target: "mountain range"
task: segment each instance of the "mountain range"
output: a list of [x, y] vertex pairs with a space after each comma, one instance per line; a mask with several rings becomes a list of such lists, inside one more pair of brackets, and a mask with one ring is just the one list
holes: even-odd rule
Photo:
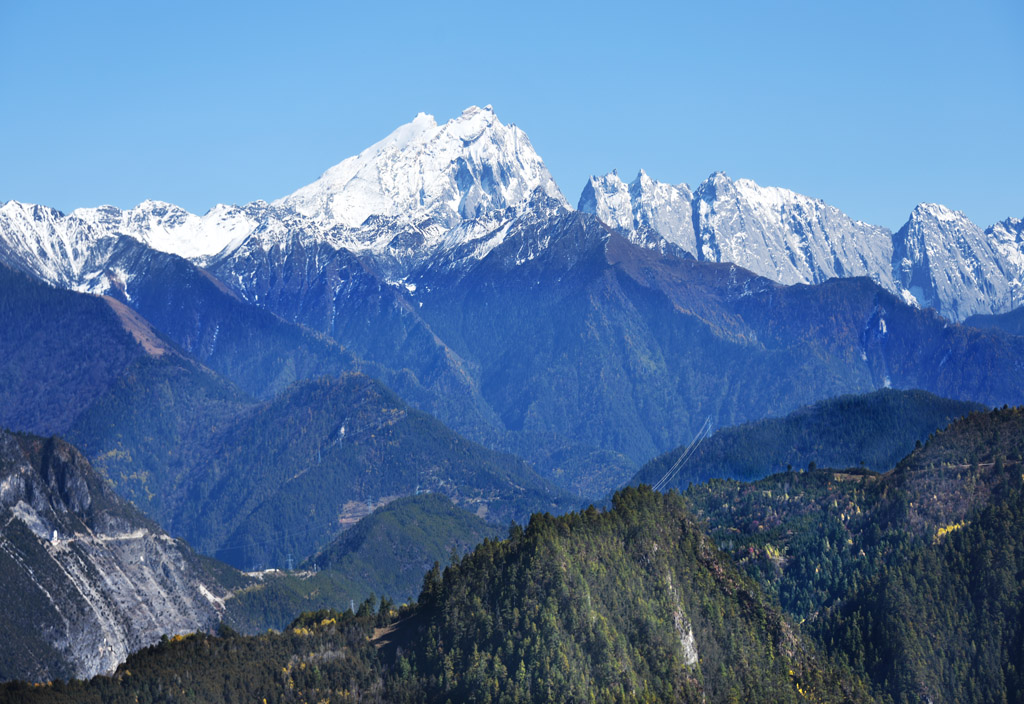
[[834, 278], [865, 276], [914, 305], [933, 308], [954, 321], [976, 314], [1003, 312], [1020, 304], [1022, 220], [1010, 218], [982, 230], [963, 214], [941, 205], [923, 203], [914, 207], [906, 224], [896, 231], [854, 220], [834, 206], [782, 188], [761, 186], [748, 179], [731, 180], [723, 173], [714, 173], [693, 191], [686, 184], [674, 185], [655, 182], [643, 170], [628, 186], [614, 173], [591, 178], [580, 197], [579, 210], [594, 214], [642, 245], [666, 249], [700, 260], [731, 262], [782, 284], [815, 283]]
[[[317, 253], [313, 267], [321, 276], [335, 252], [347, 252], [387, 284], [412, 292], [405, 280], [425, 269], [458, 268], [483, 257], [507, 237], [520, 217], [549, 218], [572, 210], [524, 132], [514, 125], [504, 125], [490, 107], [469, 109], [443, 125], [423, 113], [376, 144], [329, 169], [316, 181], [276, 201], [217, 206], [200, 217], [168, 203], [149, 200], [128, 211], [108, 206], [78, 209], [66, 215], [50, 208], [11, 201], [0, 206], [0, 258], [55, 284], [95, 292], [131, 288], [133, 275], [112, 241], [125, 236], [156, 250], [175, 254], [219, 271], [223, 280], [249, 300], [258, 301], [265, 285], [258, 266], [268, 257], [287, 256], [296, 248]], [[665, 249], [703, 261], [730, 262], [782, 284], [815, 283], [838, 277], [865, 276], [911, 303], [936, 309], [949, 319], [960, 320], [975, 314], [1004, 312], [1019, 304], [1024, 257], [1024, 221], [1010, 217], [983, 230], [961, 213], [937, 204], [918, 204], [897, 232], [856, 220], [820, 200], [716, 172], [695, 188], [654, 181], [643, 171], [626, 185], [615, 172], [589, 179], [578, 201], [579, 212], [592, 214], [643, 246]], [[538, 242], [532, 256], [550, 243]]]
[[[300, 561], [358, 519], [396, 498], [436, 490], [499, 526], [537, 510], [570, 509], [570, 498], [521, 460], [461, 438], [431, 416], [410, 407], [378, 381], [350, 369], [351, 357], [338, 347], [258, 309], [242, 306], [242, 324], [272, 318], [255, 328], [225, 324], [220, 355], [206, 358], [269, 395], [267, 400], [255, 398], [178, 348], [132, 309], [112, 299], [56, 289], [0, 266], [0, 311], [6, 327], [0, 342], [5, 361], [0, 424], [34, 432], [59, 433], [74, 442], [122, 495], [156, 521], [203, 552], [215, 554], [237, 566], [284, 565], [289, 553]], [[231, 335], [239, 327], [258, 334], [235, 340]], [[290, 332], [290, 348], [274, 334]], [[311, 366], [304, 371], [297, 360], [308, 360]], [[292, 372], [281, 380], [281, 369]], [[217, 317], [216, 305], [207, 314]]]
[[[1016, 302], [1022, 222], [1011, 218], [984, 232], [942, 206], [919, 205], [897, 234], [856, 221], [820, 201], [716, 173], [695, 190], [654, 182], [643, 173], [628, 187], [614, 175], [591, 179], [574, 211], [520, 128], [502, 123], [490, 108], [470, 108], [443, 125], [424, 114], [289, 196], [274, 201], [216, 207], [202, 217], [154, 200], [127, 211], [105, 207], [62, 212], [13, 202], [0, 206], [0, 260], [55, 286], [105, 295], [141, 315], [163, 337], [252, 396], [266, 400], [296, 381], [357, 370], [380, 380], [414, 407], [430, 413], [470, 440], [524, 457], [545, 477], [582, 496], [599, 496], [619, 486], [647, 460], [689, 439], [709, 414], [718, 427], [782, 414], [826, 397], [881, 388], [920, 388], [950, 398], [997, 404], [1024, 402], [1015, 372], [1022, 346], [1015, 334], [979, 333], [950, 323], [973, 313], [1004, 311]], [[944, 318], [919, 309], [935, 305]]]
[[[424, 114], [301, 189], [272, 202], [217, 206], [202, 216], [153, 200], [126, 211], [108, 206], [64, 212], [11, 201], [0, 205], [0, 426], [54, 438], [0, 432], [0, 507], [10, 515], [0, 537], [26, 612], [7, 617], [25, 651], [4, 677], [84, 676], [107, 670], [166, 631], [209, 630], [220, 620], [252, 632], [285, 625], [300, 607], [321, 608], [372, 590], [407, 599], [432, 561], [454, 558], [450, 573], [428, 570], [418, 605], [400, 615], [391, 602], [295, 623], [296, 634], [245, 643], [273, 648], [342, 622], [349, 640], [377, 621], [382, 661], [349, 641], [360, 676], [396, 668], [401, 692], [462, 697], [496, 682], [526, 701], [539, 691], [629, 700], [640, 686], [718, 701], [768, 689], [795, 701], [807, 686], [854, 700], [894, 696], [912, 686], [937, 691], [925, 671], [937, 653], [888, 669], [881, 625], [906, 630], [908, 623], [877, 618], [888, 579], [916, 595], [917, 585], [883, 569], [894, 559], [938, 560], [922, 544], [995, 507], [992, 477], [1021, 462], [1017, 445], [978, 465], [984, 443], [999, 445], [1020, 420], [1012, 411], [973, 421], [942, 458], [927, 459], [953, 435], [927, 436], [956, 416], [993, 406], [1024, 404], [1024, 342], [1018, 298], [1024, 263], [1024, 222], [1011, 218], [983, 230], [943, 205], [920, 204], [896, 232], [857, 221], [819, 200], [715, 173], [695, 189], [653, 181], [644, 171], [628, 185], [614, 173], [590, 179], [574, 209], [522, 131], [475, 106], [443, 125]], [[658, 482], [696, 435], [711, 436], [663, 488], [680, 488], [684, 496], [660, 497], [645, 488], [620, 491], [611, 510], [550, 517], [607, 497], [627, 483]], [[129, 613], [142, 597], [103, 576], [115, 572], [134, 584], [171, 584], [157, 601], [170, 616], [132, 622]], [[300, 572], [243, 574], [168, 537], [164, 529], [237, 568], [304, 565]], [[32, 636], [31, 614], [86, 614], [65, 627]], [[458, 553], [533, 513], [533, 522], [459, 560]], [[169, 566], [158, 574], [134, 560], [137, 546]], [[622, 613], [618, 585], [651, 607]], [[92, 652], [96, 631], [118, 645], [102, 658]], [[817, 510], [830, 521], [824, 544], [809, 524]], [[742, 639], [728, 641], [721, 614], [741, 625]], [[402, 643], [415, 643], [424, 653], [402, 656]], [[790, 619], [805, 619], [810, 636], [795, 631]]]
[[857, 468], [883, 472], [891, 469], [932, 433], [947, 426], [954, 419], [985, 408], [982, 404], [945, 399], [917, 390], [904, 391], [881, 389], [867, 394], [838, 396], [801, 408], [782, 418], [770, 418], [723, 429], [692, 447], [680, 447], [646, 464], [631, 480], [631, 484], [647, 484], [664, 491], [675, 489], [685, 491], [689, 485], [713, 479], [731, 478], [749, 482], [777, 473], [804, 469], [813, 464], [838, 468]]

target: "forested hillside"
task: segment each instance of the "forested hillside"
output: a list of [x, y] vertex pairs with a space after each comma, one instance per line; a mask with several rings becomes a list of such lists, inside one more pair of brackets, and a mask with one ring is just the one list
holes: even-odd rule
[[645, 489], [628, 489], [617, 495], [609, 512], [590, 510], [557, 518], [539, 515], [504, 541], [488, 541], [447, 570], [428, 572], [417, 607], [399, 613], [386, 603], [376, 616], [371, 602], [364, 603], [356, 615], [323, 612], [300, 618], [287, 633], [252, 637], [198, 636], [161, 644], [134, 656], [111, 677], [32, 690], [9, 684], [2, 693], [29, 702], [88, 702], [221, 700], [226, 701], [434, 702], [457, 701], [499, 702], [641, 701], [734, 702], [871, 702], [859, 680], [818, 652], [756, 585], [725, 560], [690, 518], [679, 496], [662, 496]]
[[443, 494], [428, 493], [399, 499], [380, 507], [347, 530], [293, 572], [269, 572], [241, 585], [228, 605], [226, 620], [240, 631], [258, 633], [270, 628], [284, 629], [300, 612], [345, 607], [374, 595], [386, 598], [396, 604], [413, 601], [418, 596], [424, 574], [435, 561], [443, 565], [473, 548], [487, 537], [494, 537], [503, 530], [456, 506]]
[[937, 433], [890, 472], [820, 470], [777, 474], [750, 484], [720, 479], [689, 487], [686, 498], [719, 546], [773, 595], [827, 649], [865, 672], [879, 695], [898, 702], [1020, 701], [1017, 676], [1022, 629], [1016, 602], [1022, 576], [1019, 535], [1015, 528], [1022, 505], [1021, 487], [1024, 452], [1024, 408], [972, 413]]
[[474, 548], [486, 538], [493, 538], [504, 531], [455, 505], [443, 494], [428, 493], [398, 499], [377, 510], [343, 533], [309, 560], [318, 569], [331, 569], [361, 583], [363, 587], [360, 597], [373, 592], [399, 602], [412, 601], [418, 596], [424, 574], [434, 562], [447, 563], [453, 554], [460, 556]]
[[[839, 396], [799, 409], [782, 418], [773, 418], [722, 429], [700, 442], [660, 488], [685, 490], [688, 485], [714, 478], [731, 478], [750, 481], [787, 470], [804, 469], [811, 463], [823, 467], [843, 468], [860, 467], [882, 472], [892, 468], [932, 433], [944, 427], [956, 418], [985, 408], [979, 404], [941, 398], [919, 390], [882, 389], [867, 394]], [[631, 483], [656, 485], [675, 465], [685, 450], [685, 445], [652, 460], [635, 475]]]
[[441, 575], [428, 573], [420, 599], [419, 622], [410, 618], [405, 627], [419, 634], [420, 647], [403, 648], [408, 663], [425, 675], [425, 688], [437, 701], [705, 701], [722, 702], [866, 701], [859, 684], [821, 656], [756, 585], [736, 570], [692, 520], [678, 495], [661, 495], [642, 488], [624, 490], [615, 495], [611, 511], [593, 509], [556, 518], [539, 514], [506, 541], [486, 543]]
[[1000, 489], [1000, 496], [970, 519], [939, 528], [932, 540], [920, 544], [903, 558], [886, 565], [839, 609], [823, 620], [820, 636], [828, 650], [866, 672], [882, 691], [890, 692], [895, 702], [1024, 702], [1024, 612], [1024, 499], [1019, 480]]
[[356, 373], [337, 379], [324, 379], [297, 384], [279, 397], [234, 420], [214, 441], [211, 452], [187, 468], [156, 517], [201, 549], [239, 567], [283, 566], [290, 552], [297, 563], [378, 506], [420, 490], [438, 491], [480, 516], [502, 525], [541, 509], [571, 508], [568, 498], [519, 459], [493, 451], [463, 439], [426, 414], [410, 408], [378, 382]]
[[[0, 266], [2, 337], [0, 421], [18, 429], [59, 431], [80, 447], [121, 494], [175, 535], [183, 536], [200, 551], [215, 554], [242, 568], [296, 565], [375, 508], [419, 490], [440, 492], [492, 524], [504, 526], [535, 511], [573, 508], [569, 495], [538, 475], [522, 460], [472, 443], [406, 403], [377, 381], [346, 369], [357, 362], [333, 342], [243, 302], [193, 265], [173, 255], [152, 255], [146, 275], [138, 277], [132, 304], [153, 314], [180, 343], [251, 391], [272, 397], [262, 403], [164, 338], [132, 309], [112, 299], [55, 289]], [[322, 368], [338, 375], [291, 383]], [[73, 321], [60, 322], [70, 310]], [[134, 245], [128, 253], [145, 254]]]
[[[245, 637], [200, 635], [160, 645], [130, 658], [114, 677], [34, 689], [8, 684], [2, 695], [26, 701], [132, 701], [156, 696], [161, 702], [200, 699], [291, 701], [498, 701], [923, 702], [1020, 701], [1020, 584], [1024, 582], [1024, 485], [1024, 409], [972, 413], [938, 432], [889, 472], [821, 469], [785, 472], [749, 484], [727, 479], [692, 485], [684, 495], [633, 488], [617, 493], [608, 511], [592, 509], [557, 517], [541, 513], [500, 541], [488, 540], [442, 572], [436, 567], [426, 573], [417, 604], [398, 610], [391, 600], [365, 601], [355, 615], [324, 612], [300, 618], [287, 633]], [[365, 563], [378, 535], [392, 535], [386, 509], [340, 542], [348, 551], [334, 561], [352, 567]], [[417, 506], [435, 500], [417, 497], [397, 503], [390, 512], [444, 512], [441, 507]], [[280, 587], [267, 586], [257, 600], [284, 594]], [[243, 588], [239, 605], [260, 589]]]
[[[689, 441], [708, 416], [717, 428], [759, 420], [843, 394], [862, 394], [882, 388], [921, 389], [943, 397], [992, 405], [1024, 402], [1024, 385], [1019, 370], [1024, 354], [1024, 338], [950, 323], [933, 312], [912, 307], [865, 279], [835, 279], [811, 286], [780, 286], [735, 266], [679, 259], [633, 245], [588, 218], [577, 213], [510, 235], [469, 271], [438, 280], [433, 272], [425, 273], [411, 299], [422, 304], [418, 314], [479, 374], [481, 392], [512, 434], [545, 451], [542, 456], [515, 450], [572, 486], [588, 473], [587, 464], [552, 452], [562, 442], [619, 453], [639, 466], [652, 457]], [[633, 474], [620, 463], [623, 484]]]
[[145, 354], [113, 309], [102, 299], [54, 289], [0, 264], [0, 320], [4, 323], [0, 340], [0, 426], [45, 434], [66, 430], [78, 414], [112, 385], [129, 364]]

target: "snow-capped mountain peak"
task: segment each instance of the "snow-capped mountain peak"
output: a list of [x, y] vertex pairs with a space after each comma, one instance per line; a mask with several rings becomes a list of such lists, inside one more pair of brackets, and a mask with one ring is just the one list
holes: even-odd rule
[[554, 181], [525, 134], [518, 127], [501, 123], [491, 108], [468, 107], [460, 116], [439, 125], [432, 116], [421, 113], [413, 121], [396, 129], [381, 141], [327, 170], [318, 180], [277, 201], [272, 205], [299, 213], [327, 227], [338, 226], [355, 229], [373, 215], [399, 219], [417, 226], [430, 221], [451, 229], [464, 220], [475, 219], [512, 209], [516, 213], [522, 212], [536, 188], [565, 202]]
[[80, 223], [69, 223], [67, 217], [58, 210], [44, 206], [23, 203], [12, 200], [0, 205], [0, 241], [4, 246], [0, 248], [0, 261], [29, 272], [42, 279], [58, 285], [69, 285], [75, 279], [88, 255], [90, 245], [98, 236], [92, 229]]
[[200, 217], [176, 205], [156, 200], [146, 200], [130, 210], [123, 210], [110, 206], [77, 209], [70, 214], [70, 218], [85, 222], [97, 231], [113, 235], [128, 235], [159, 251], [176, 254], [189, 259], [203, 260], [216, 254], [233, 242], [239, 241], [255, 230], [261, 218], [261, 212], [266, 209], [266, 203], [258, 201], [243, 207], [219, 204]]
[[921, 305], [936, 307], [949, 317], [961, 319], [973, 314], [1002, 309], [1010, 305], [1012, 282], [1021, 275], [1010, 258], [1002, 251], [997, 240], [988, 236], [963, 213], [938, 204], [922, 203], [915, 207], [907, 223], [894, 235], [893, 268], [897, 283], [909, 291]]
[[670, 245], [697, 259], [732, 262], [782, 283], [811, 283], [838, 276], [869, 275], [881, 284], [891, 286], [891, 276], [888, 272], [891, 247], [887, 230], [854, 221], [832, 206], [786, 189], [761, 186], [749, 179], [732, 180], [723, 172], [713, 173], [693, 192], [685, 184], [675, 185], [654, 181], [643, 170], [627, 189], [615, 176], [592, 178], [585, 188], [579, 209], [595, 214], [610, 225], [627, 231], [633, 240], [656, 248]]
[[691, 203], [694, 195], [686, 184], [672, 185], [655, 181], [642, 169], [628, 186], [614, 171], [603, 176], [594, 176], [590, 178], [580, 198], [578, 209], [596, 216], [610, 226], [619, 229], [633, 241], [648, 246], [662, 247], [666, 243], [676, 249], [692, 254], [695, 247], [692, 222]]
[[919, 203], [913, 210], [911, 214], [911, 220], [930, 218], [944, 222], [968, 221], [968, 217], [960, 211], [955, 211], [941, 204], [935, 203]]
[[584, 188], [578, 204], [578, 210], [595, 215], [609, 226], [631, 233], [634, 229], [633, 216], [633, 206], [628, 187], [618, 175], [617, 170], [602, 176], [591, 176]]
[[[270, 204], [218, 205], [198, 216], [170, 203], [149, 199], [126, 211], [112, 206], [78, 209], [66, 215], [54, 209], [11, 201], [0, 204], [0, 260], [59, 286], [101, 292], [115, 278], [120, 290], [130, 290], [131, 267], [118, 262], [141, 246], [181, 256], [228, 274], [232, 281], [250, 281], [242, 295], [258, 296], [254, 266], [268, 274], [299, 247], [319, 269], [335, 255], [353, 258], [385, 281], [402, 282], [422, 271], [469, 266], [507, 242], [529, 242], [533, 254], [552, 244], [546, 222], [566, 217], [571, 209], [527, 137], [515, 124], [503, 124], [490, 106], [472, 107], [442, 124], [424, 112], [368, 148], [328, 169], [318, 180]], [[784, 284], [813, 283], [836, 277], [867, 276], [907, 300], [934, 306], [950, 318], [960, 319], [977, 312], [1000, 312], [1013, 305], [1024, 276], [1024, 223], [1011, 218], [983, 232], [961, 213], [937, 204], [919, 204], [898, 233], [855, 220], [822, 200], [715, 172], [695, 188], [658, 181], [641, 169], [629, 184], [615, 172], [589, 178], [579, 201], [579, 211], [594, 215], [636, 244], [701, 260], [733, 263]]]
[[33, 206], [6, 203], [0, 217], [0, 233], [7, 242], [5, 259], [55, 284], [94, 290], [111, 246], [97, 247], [100, 241], [126, 236], [159, 251], [175, 254], [205, 265], [230, 258], [278, 248], [287, 251], [294, 242], [348, 250], [389, 279], [400, 279], [441, 252], [464, 251], [462, 245], [478, 241], [543, 202], [558, 210], [570, 208], [526, 135], [514, 124], [502, 124], [491, 107], [473, 107], [441, 125], [424, 112], [373, 145], [327, 170], [318, 180], [271, 204], [259, 200], [244, 206], [218, 205], [200, 216], [172, 204], [150, 199], [127, 211], [111, 206], [79, 209], [68, 215], [51, 210], [30, 211]]

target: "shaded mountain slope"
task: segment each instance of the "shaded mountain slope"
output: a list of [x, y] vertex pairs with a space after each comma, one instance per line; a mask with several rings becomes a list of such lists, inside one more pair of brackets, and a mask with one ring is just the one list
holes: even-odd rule
[[380, 507], [340, 535], [294, 572], [269, 572], [261, 574], [238, 590], [227, 605], [226, 621], [243, 632], [257, 634], [270, 628], [285, 629], [301, 612], [327, 609], [344, 609], [376, 595], [392, 604], [411, 602], [418, 596], [424, 574], [436, 561], [445, 566], [454, 556], [460, 556], [484, 540], [505, 531], [454, 505], [442, 494], [429, 493], [401, 498]]
[[[465, 441], [425, 414], [412, 410], [379, 383], [358, 375], [295, 386], [262, 405], [167, 341], [134, 310], [114, 300], [54, 289], [5, 269], [4, 344], [12, 351], [3, 364], [10, 421], [23, 424], [58, 413], [59, 427], [96, 462], [121, 493], [176, 534], [184, 534], [203, 552], [234, 545], [236, 565], [268, 564], [284, 566], [290, 553], [298, 563], [339, 531], [388, 501], [424, 489], [442, 492], [499, 524], [537, 509], [554, 509], [565, 497], [520, 461]], [[258, 385], [283, 383], [279, 369], [290, 369], [287, 380], [327, 366], [339, 374], [353, 360], [336, 344], [241, 301], [198, 268], [173, 255], [159, 255], [124, 297], [159, 318], [173, 309], [196, 315], [192, 325], [172, 316], [164, 325], [197, 353]], [[207, 343], [196, 343], [184, 333], [194, 329]], [[352, 435], [345, 439], [336, 435], [346, 423]], [[75, 317], [67, 325], [60, 323], [69, 310]], [[48, 374], [61, 382], [49, 385]]]
[[[433, 414], [470, 439], [524, 456], [546, 477], [582, 496], [598, 496], [627, 481], [642, 463], [689, 440], [708, 415], [720, 427], [786, 413], [824, 398], [885, 388], [920, 388], [945, 397], [995, 404], [1024, 402], [1024, 384], [1018, 371], [1024, 360], [1024, 340], [1004, 333], [954, 325], [933, 313], [914, 308], [865, 279], [837, 279], [813, 286], [782, 286], [730, 264], [685, 260], [633, 244], [590, 215], [569, 211], [559, 199], [535, 192], [519, 212], [503, 214], [490, 230], [457, 224], [450, 240], [432, 240], [437, 256], [416, 260], [420, 240], [382, 241], [386, 250], [419, 262], [398, 279], [387, 278], [368, 253], [340, 246], [344, 233], [294, 218], [259, 226], [228, 255], [208, 259], [209, 272], [126, 236], [100, 238], [94, 246], [98, 269], [90, 283], [131, 305], [172, 341], [252, 395], [266, 398], [296, 380], [357, 369], [381, 379], [410, 403]], [[396, 223], [367, 223], [376, 237]], [[439, 233], [406, 223], [426, 241]]]
[[[435, 278], [431, 289], [413, 297], [423, 303], [420, 313], [460, 356], [478, 366], [481, 392], [512, 433], [554, 436], [622, 453], [636, 463], [689, 440], [707, 415], [718, 427], [781, 414], [826, 397], [871, 391], [886, 386], [923, 389], [942, 396], [991, 404], [1024, 401], [1024, 382], [1017, 371], [1024, 358], [1024, 343], [1015, 337], [950, 324], [935, 314], [908, 306], [866, 279], [841, 279], [814, 286], [780, 286], [731, 265], [681, 260], [630, 244], [590, 218], [574, 213], [549, 230], [509, 237], [463, 277]], [[537, 255], [518, 263], [535, 241], [533, 235], [551, 244]]]
[[231, 257], [212, 262], [209, 269], [248, 301], [291, 322], [318, 332], [365, 359], [363, 370], [380, 379], [418, 407], [442, 419], [456, 431], [480, 441], [496, 439], [500, 425], [475, 386], [472, 368], [446, 345], [422, 319], [416, 308], [396, 286], [388, 284], [352, 253], [323, 242], [310, 242], [297, 231], [285, 241], [266, 248], [258, 241], [234, 251]]
[[[702, 442], [664, 487], [685, 489], [689, 484], [715, 478], [733, 478], [749, 481], [792, 468], [803, 469], [811, 462], [823, 467], [864, 467], [878, 471], [889, 470], [914, 449], [915, 442], [923, 441], [933, 432], [946, 426], [955, 418], [984, 408], [978, 404], [944, 399], [925, 392], [884, 389], [867, 394], [843, 396], [800, 409], [782, 418], [767, 419], [720, 430]], [[686, 448], [680, 447], [648, 463], [632, 478], [632, 483], [656, 484], [674, 465]]]
[[[364, 583], [364, 595], [372, 591], [400, 602], [412, 601], [418, 594], [423, 575], [434, 562], [446, 563], [453, 554], [462, 555], [487, 538], [494, 538], [501, 530], [453, 504], [446, 496], [435, 492], [395, 500], [366, 517], [317, 553], [311, 560], [320, 569], [332, 569]], [[386, 580], [382, 578], [384, 569], [389, 572]]]
[[66, 433], [68, 439], [90, 457], [94, 466], [112, 480], [118, 492], [151, 516], [162, 520], [166, 505], [185, 476], [186, 469], [204, 461], [218, 434], [257, 403], [222, 378], [186, 358], [179, 358], [175, 364], [143, 357], [131, 365], [107, 390], [80, 413]]
[[975, 315], [966, 319], [964, 324], [983, 329], [997, 329], [1013, 335], [1024, 335], [1024, 307], [1019, 307], [1008, 312], [996, 315]]
[[133, 272], [123, 290], [113, 287], [112, 293], [141, 314], [154, 327], [188, 354], [254, 397], [268, 399], [296, 381], [327, 374], [334, 375], [355, 369], [359, 363], [351, 354], [328, 339], [289, 323], [266, 311], [248, 304], [205, 270], [177, 256], [153, 251], [127, 238], [118, 241], [121, 249], [115, 260], [117, 268]]
[[4, 324], [0, 339], [0, 426], [43, 433], [63, 431], [69, 427], [76, 415], [105, 391], [132, 362], [146, 354], [110, 305], [102, 299], [54, 289], [0, 265], [0, 320]]
[[502, 524], [544, 507], [553, 510], [566, 504], [564, 496], [519, 459], [483, 448], [456, 435], [432, 417], [410, 408], [381, 384], [357, 373], [334, 380], [324, 379], [298, 384], [277, 398], [237, 418], [212, 441], [210, 453], [191, 465], [155, 516], [202, 550], [241, 567], [268, 563], [282, 566], [289, 552], [298, 560], [308, 555], [336, 533], [383, 504], [421, 489], [442, 493], [478, 515]]

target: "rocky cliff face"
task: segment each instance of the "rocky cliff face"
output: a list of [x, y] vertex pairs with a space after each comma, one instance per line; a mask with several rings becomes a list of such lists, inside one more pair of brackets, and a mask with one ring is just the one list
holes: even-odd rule
[[686, 184], [674, 185], [653, 181], [642, 169], [635, 180], [628, 185], [614, 172], [601, 177], [592, 177], [584, 188], [579, 204], [579, 210], [597, 215], [603, 222], [625, 233], [633, 242], [656, 247], [663, 243], [693, 257], [697, 257], [698, 249], [694, 228], [693, 211], [694, 195]]
[[113, 669], [132, 652], [158, 641], [162, 635], [184, 633], [214, 627], [223, 611], [227, 591], [205, 572], [187, 546], [171, 538], [108, 488], [78, 451], [62, 441], [0, 431], [0, 587], [5, 595], [5, 607], [0, 615], [0, 679], [50, 680], [56, 678], [87, 678]]
[[894, 236], [893, 259], [893, 276], [898, 285], [909, 292], [920, 305], [937, 309], [955, 320], [962, 320], [971, 315], [1009, 308], [1011, 286], [1019, 279], [1019, 273], [1002, 254], [992, 239], [961, 213], [936, 204], [921, 204], [914, 209], [909, 220]]

